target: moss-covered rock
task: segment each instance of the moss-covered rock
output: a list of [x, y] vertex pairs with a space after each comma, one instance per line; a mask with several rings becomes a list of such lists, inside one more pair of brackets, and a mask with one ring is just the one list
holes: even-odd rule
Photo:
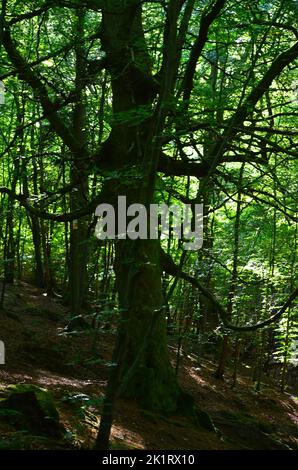
[[65, 439], [58, 439], [48, 436], [43, 436], [31, 435], [27, 433], [21, 431], [17, 431], [12, 434], [5, 436], [1, 436], [0, 441], [0, 450], [41, 450], [67, 450], [72, 449], [77, 450], [77, 447], [74, 447], [72, 443]]
[[20, 412], [12, 409], [0, 408], [0, 421], [2, 421], [19, 429], [26, 427], [26, 421], [24, 415]]
[[[22, 384], [8, 386], [0, 403], [0, 410], [7, 421], [12, 422], [13, 414], [16, 419], [14, 424], [17, 429], [22, 429], [38, 435], [48, 435], [54, 437], [61, 437], [65, 431], [59, 421], [59, 414], [56, 408], [52, 397], [47, 390], [34, 385]], [[17, 412], [17, 416], [13, 412]]]

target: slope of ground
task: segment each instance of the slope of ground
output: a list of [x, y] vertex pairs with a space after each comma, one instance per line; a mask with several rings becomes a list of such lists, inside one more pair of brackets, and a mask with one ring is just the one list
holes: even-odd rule
[[[5, 390], [9, 384], [16, 383], [34, 384], [47, 389], [54, 398], [60, 415], [60, 419], [67, 431], [65, 437], [61, 440], [39, 436], [33, 436], [2, 420], [0, 424], [0, 449], [53, 449], [92, 448], [99, 421], [102, 399], [107, 381], [109, 364], [115, 336], [104, 330], [87, 329], [70, 334], [65, 328], [68, 321], [68, 313], [58, 300], [49, 298], [39, 289], [24, 283], [7, 288], [4, 311], [0, 313], [0, 338], [6, 345], [6, 364], [0, 366], [0, 389]], [[216, 433], [193, 421], [178, 415], [166, 417], [146, 412], [138, 408], [135, 403], [123, 400], [118, 401], [112, 433], [112, 444], [115, 449], [137, 448], [142, 449], [207, 449], [298, 449], [298, 404], [294, 392], [280, 394], [269, 380], [264, 383], [260, 392], [255, 392], [245, 367], [241, 370], [237, 386], [231, 390], [228, 373], [225, 383], [213, 378], [214, 364], [209, 360], [203, 360], [198, 367], [196, 356], [184, 353], [179, 373], [179, 380], [185, 390], [192, 394], [199, 408], [208, 413], [217, 428]], [[170, 347], [171, 352], [175, 357], [175, 347]]]

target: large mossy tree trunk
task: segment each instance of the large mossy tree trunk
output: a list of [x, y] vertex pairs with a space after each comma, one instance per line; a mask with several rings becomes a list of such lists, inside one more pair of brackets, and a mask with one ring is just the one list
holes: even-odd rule
[[[156, 83], [152, 75], [150, 59], [146, 46], [142, 24], [141, 6], [132, 1], [127, 1], [125, 5], [116, 1], [110, 2], [109, 9], [103, 13], [101, 42], [106, 53], [107, 69], [110, 75], [113, 97], [113, 120], [110, 135], [103, 145], [98, 160], [99, 167], [110, 169], [112, 174], [103, 191], [106, 195], [106, 202], [116, 206], [118, 196], [126, 196], [128, 205], [138, 203], [147, 207], [154, 200], [155, 178], [155, 162], [158, 152], [154, 138], [162, 129], [162, 113], [154, 112], [154, 103], [157, 93]], [[179, 387], [168, 356], [165, 317], [163, 309], [159, 241], [155, 240], [140, 240], [120, 239], [116, 241], [115, 259], [114, 263], [121, 315], [118, 338], [113, 361], [118, 365], [113, 367], [107, 390], [96, 447], [102, 449], [107, 447], [112, 421], [114, 403], [119, 393], [137, 400], [143, 408], [165, 412], [174, 412], [179, 406], [183, 394]]]
[[124, 240], [116, 243], [116, 255], [115, 268], [120, 307], [123, 311], [119, 334], [125, 347], [121, 361], [123, 360], [123, 378], [136, 363], [136, 365], [123, 391], [124, 395], [137, 400], [143, 408], [171, 412], [177, 409], [180, 390], [176, 382], [176, 378], [169, 360], [167, 345], [166, 320], [162, 306], [162, 291], [158, 241], [152, 240]]
[[[128, 204], [139, 203], [147, 206], [153, 201], [154, 193], [155, 173], [150, 167], [155, 150], [150, 148], [153, 144], [151, 138], [157, 120], [152, 113], [153, 102], [156, 97], [157, 88], [152, 75], [150, 59], [147, 49], [142, 24], [141, 7], [132, 1], [126, 2], [126, 6], [119, 10], [117, 1], [114, 1], [117, 15], [113, 14], [113, 6], [103, 14], [103, 26], [102, 41], [107, 57], [107, 65], [111, 78], [113, 101], [114, 125], [104, 148], [105, 155], [114, 167], [120, 170], [121, 177], [115, 187], [114, 198], [119, 195], [126, 195]], [[123, 359], [123, 375], [132, 366], [142, 347], [156, 311], [162, 307], [162, 290], [158, 240], [127, 240], [116, 241], [115, 264], [116, 279], [120, 307], [123, 313], [123, 320], [120, 335], [126, 335], [125, 341], [126, 347]], [[125, 392], [140, 401], [147, 408], [173, 411], [177, 408], [178, 389], [168, 356], [166, 334], [166, 322], [162, 312], [152, 331]], [[136, 172], [127, 177], [127, 170]]]

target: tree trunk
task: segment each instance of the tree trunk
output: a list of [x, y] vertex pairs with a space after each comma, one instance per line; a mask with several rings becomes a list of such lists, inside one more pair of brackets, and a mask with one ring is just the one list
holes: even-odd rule
[[[120, 239], [116, 241], [114, 265], [119, 302], [122, 315], [120, 322], [116, 355], [114, 359], [117, 364], [111, 374], [97, 442], [97, 448], [104, 447], [106, 443], [104, 436], [108, 435], [111, 424], [113, 403], [117, 397], [117, 389], [122, 384], [121, 390], [125, 396], [135, 399], [145, 408], [169, 412], [175, 411], [180, 405], [179, 399], [182, 395], [168, 357], [165, 314], [162, 310], [163, 302], [158, 240], [140, 240]], [[153, 137], [156, 131], [157, 122], [161, 122], [160, 115], [154, 118], [146, 110], [152, 107], [156, 92], [142, 27], [141, 7], [129, 1], [120, 15], [116, 1], [111, 3], [109, 10], [103, 13], [102, 43], [107, 57], [107, 68], [111, 76], [114, 120], [109, 138], [104, 142], [98, 161], [99, 165], [121, 174], [106, 183], [103, 193], [107, 202], [115, 206], [119, 195], [127, 197], [127, 205], [138, 203], [147, 207], [153, 200], [155, 185], [155, 169], [152, 170], [156, 149]], [[131, 116], [138, 116], [142, 112], [140, 119], [130, 122]], [[156, 320], [156, 314], [161, 312]]]
[[[122, 327], [121, 335], [127, 335], [126, 343], [127, 347], [125, 358], [124, 373], [131, 367], [141, 347], [147, 332], [153, 319], [154, 314], [162, 305], [162, 291], [158, 241], [150, 240], [140, 240], [136, 241], [124, 240], [116, 243], [116, 255], [115, 268], [120, 307], [123, 311]], [[175, 411], [177, 407], [178, 389], [174, 373], [169, 361], [167, 346], [166, 325], [165, 315], [161, 314], [156, 324], [134, 375], [125, 392], [126, 395], [136, 399], [146, 408], [170, 411]]]
[[[84, 48], [82, 44], [82, 40], [84, 33], [84, 27], [85, 13], [79, 9], [77, 16], [77, 43], [75, 48], [76, 62], [76, 70], [75, 89], [77, 97], [73, 114], [73, 127], [76, 138], [80, 144], [73, 156], [71, 172], [71, 181], [74, 186], [70, 199], [70, 204], [71, 210], [77, 210], [84, 206], [88, 198], [88, 186], [87, 165], [85, 153], [86, 151], [86, 112], [84, 92], [84, 84], [86, 69], [86, 60]], [[75, 317], [81, 313], [81, 310], [86, 299], [87, 289], [87, 271], [88, 249], [88, 230], [86, 217], [72, 222], [70, 227], [69, 274], [69, 288], [71, 316]], [[71, 326], [75, 326], [76, 321], [73, 322]]]

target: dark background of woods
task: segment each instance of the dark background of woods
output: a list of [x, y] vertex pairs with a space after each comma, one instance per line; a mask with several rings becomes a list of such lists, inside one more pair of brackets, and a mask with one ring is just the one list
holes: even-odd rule
[[[276, 386], [283, 391], [293, 383], [297, 358], [297, 318], [295, 314], [297, 250], [297, 71], [295, 63], [298, 54], [297, 3], [290, 0], [238, 2], [219, 0], [209, 2], [196, 0], [159, 2], [111, 1], [31, 1], [24, 3], [3, 0], [0, 20], [1, 60], [0, 78], [6, 87], [5, 105], [0, 105], [0, 153], [1, 159], [0, 216], [1, 282], [0, 293], [1, 315], [5, 315], [5, 291], [10, 284], [22, 279], [41, 288], [50, 296], [59, 296], [69, 310], [68, 328], [74, 331], [85, 326], [118, 329], [112, 371], [107, 389], [97, 447], [107, 448], [114, 402], [121, 394], [135, 399], [145, 408], [169, 413], [185, 408], [192, 409], [193, 403], [178, 384], [177, 374], [182, 348], [191, 347], [199, 361], [210, 355], [217, 364], [216, 378], [223, 379], [227, 363], [233, 366], [232, 384], [236, 386], [239, 363], [249, 362], [255, 388], [260, 389], [264, 374], [274, 374]], [[129, 203], [204, 203], [204, 245], [199, 252], [185, 252], [178, 240], [101, 242], [94, 237], [95, 207], [101, 202], [115, 204], [118, 195], [126, 195]], [[176, 375], [170, 363], [167, 348], [168, 339], [176, 346]]]

